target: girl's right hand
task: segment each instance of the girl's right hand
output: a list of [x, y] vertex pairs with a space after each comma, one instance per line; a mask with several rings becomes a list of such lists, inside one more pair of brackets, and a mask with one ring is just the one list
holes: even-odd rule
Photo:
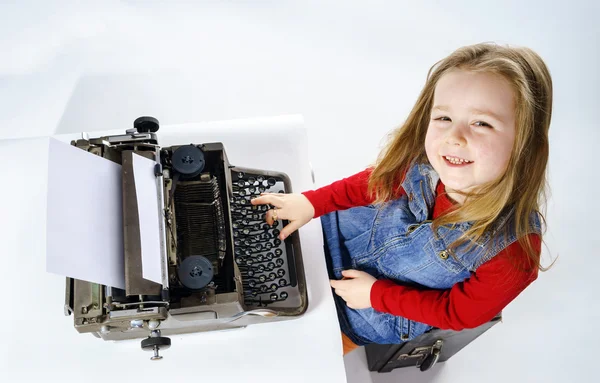
[[251, 205], [260, 205], [269, 204], [275, 207], [267, 211], [265, 216], [267, 224], [272, 225], [274, 220], [285, 219], [290, 223], [282, 229], [279, 235], [279, 239], [283, 240], [296, 230], [306, 224], [314, 217], [315, 211], [313, 206], [309, 200], [302, 194], [291, 193], [287, 194], [281, 193], [262, 193], [261, 196], [251, 200]]

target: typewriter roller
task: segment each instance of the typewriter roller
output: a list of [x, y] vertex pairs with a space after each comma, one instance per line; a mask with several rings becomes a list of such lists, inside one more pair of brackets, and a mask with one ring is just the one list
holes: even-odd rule
[[[283, 241], [276, 238], [286, 221], [277, 221], [272, 225], [266, 224], [265, 215], [270, 206], [252, 206], [249, 201], [263, 192], [287, 193], [292, 191], [290, 178], [284, 173], [229, 165], [223, 143], [186, 144], [163, 148], [158, 143], [158, 121], [150, 117], [141, 117], [134, 122], [134, 127], [123, 135], [73, 141], [72, 145], [122, 165], [123, 183], [123, 224], [126, 289], [120, 289], [67, 277], [66, 315], [73, 314], [76, 331], [90, 333], [105, 340], [144, 338], [141, 348], [155, 352], [152, 359], [160, 359], [159, 351], [172, 345], [166, 335], [247, 327], [252, 324], [293, 319], [303, 315], [308, 306], [299, 234], [295, 232]], [[143, 279], [139, 219], [132, 165], [135, 154], [156, 161], [155, 171], [159, 200], [156, 206], [160, 213], [161, 253], [163, 257], [163, 280], [161, 284]]]

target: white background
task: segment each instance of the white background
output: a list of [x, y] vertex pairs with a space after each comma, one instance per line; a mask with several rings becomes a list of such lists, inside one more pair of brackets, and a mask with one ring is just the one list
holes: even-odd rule
[[[598, 186], [595, 150], [600, 137], [597, 113], [600, 96], [600, 30], [597, 19], [600, 9], [597, 1], [571, 1], [558, 4], [546, 1], [429, 1], [417, 2], [385, 1], [272, 1], [217, 1], [181, 2], [140, 1], [102, 2], [102, 6], [84, 2], [65, 3], [24, 1], [0, 4], [0, 137], [26, 137], [68, 132], [127, 128], [138, 115], [151, 114], [166, 124], [302, 113], [308, 130], [310, 155], [318, 187], [363, 169], [374, 160], [387, 133], [402, 122], [415, 101], [431, 65], [461, 45], [485, 41], [531, 46], [546, 60], [554, 80], [554, 111], [551, 129], [549, 228], [546, 238], [545, 265], [558, 256], [558, 262], [504, 311], [504, 321], [445, 363], [424, 374], [410, 368], [383, 375], [367, 372], [362, 348], [345, 357], [350, 382], [506, 382], [593, 382], [598, 336], [596, 327], [600, 316], [600, 300], [597, 296], [600, 243], [595, 218], [599, 210], [594, 200]], [[43, 315], [34, 302], [26, 302], [23, 307], [4, 307], [4, 315], [14, 315], [13, 320], [31, 320], [31, 332], [22, 336], [35, 348], [35, 331], [43, 331]], [[20, 286], [11, 286], [5, 293], [18, 293]], [[298, 364], [298, 370], [312, 367]]]

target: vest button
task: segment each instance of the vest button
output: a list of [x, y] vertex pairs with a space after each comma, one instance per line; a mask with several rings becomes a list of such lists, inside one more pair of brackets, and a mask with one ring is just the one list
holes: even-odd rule
[[444, 250], [442, 251], [437, 255], [443, 260], [446, 260], [449, 256], [449, 255], [447, 250]]

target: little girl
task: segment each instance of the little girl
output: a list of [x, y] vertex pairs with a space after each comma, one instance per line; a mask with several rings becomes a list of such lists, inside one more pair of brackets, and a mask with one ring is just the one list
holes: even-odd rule
[[426, 84], [405, 123], [394, 134], [375, 165], [357, 174], [316, 190], [295, 194], [264, 194], [253, 200], [252, 204], [272, 204], [265, 220], [287, 219], [289, 223], [280, 233], [281, 240], [314, 218], [321, 217], [325, 244], [325, 251], [341, 327], [345, 354], [359, 345], [370, 343], [390, 344], [408, 341], [434, 327], [458, 330], [476, 327], [489, 321], [536, 279], [540, 264], [542, 221], [540, 197], [544, 195], [549, 148], [548, 137], [552, 106], [552, 79], [542, 59], [530, 49], [506, 47], [490, 44], [478, 44], [461, 48], [431, 67]]

